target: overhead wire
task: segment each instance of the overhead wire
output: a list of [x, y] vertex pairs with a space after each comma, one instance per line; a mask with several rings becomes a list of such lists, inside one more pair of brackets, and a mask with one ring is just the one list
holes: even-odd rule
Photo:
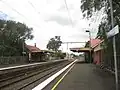
[[[96, 12], [94, 16], [96, 17], [92, 17], [95, 19], [89, 23], [91, 24], [92, 23], [96, 24], [95, 23], [100, 21], [102, 17], [103, 13], [103, 11], [99, 11], [101, 12]], [[99, 14], [99, 15], [98, 16], [98, 14]]]
[[[9, 4], [2, 0], [0, 1], [9, 7], [15, 12], [22, 17], [27, 20], [30, 20], [22, 14], [14, 8], [9, 5]], [[65, 6], [67, 10], [70, 22], [71, 22], [72, 28], [74, 26], [73, 23], [70, 13], [66, 0], [64, 0]], [[32, 7], [32, 9], [33, 7], [35, 11], [39, 14], [39, 12], [37, 12], [37, 11], [33, 4], [29, 1], [28, 2]], [[40, 26], [36, 25], [34, 25], [38, 27]]]
[[[28, 2], [30, 5], [39, 16], [40, 16], [40, 12], [38, 12], [33, 3], [28, 0]], [[43, 26], [42, 24], [41, 26]]]
[[65, 6], [67, 10], [69, 19], [73, 28], [73, 25], [74, 27], [73, 23], [70, 13], [66, 0], [64, 0]]
[[6, 1], [1, 0], [1, 2], [5, 4], [9, 7], [15, 12], [26, 19], [27, 19], [24, 15], [20, 13], [15, 9], [5, 2]]
[[[2, 0], [1, 1], [2, 3], [6, 5], [10, 8], [20, 16], [29, 21], [30, 21], [30, 20], [18, 11], [14, 8], [9, 5], [9, 4]], [[31, 24], [35, 26], [36, 26], [40, 28], [41, 27], [35, 24]]]
[[[89, 25], [90, 28], [91, 26], [91, 32], [95, 33], [94, 32], [96, 27], [93, 27], [97, 25], [94, 25], [98, 22], [99, 23], [101, 19], [103, 14], [105, 13], [101, 10], [101, 11], [95, 13], [93, 17], [91, 19]], [[91, 35], [92, 37], [92, 34]]]
[[[40, 12], [38, 12], [34, 5], [33, 4], [33, 3], [28, 0], [28, 2], [30, 5], [39, 16], [40, 14]], [[41, 26], [42, 26], [42, 25], [41, 24]]]
[[39, 14], [39, 12], [38, 12], [33, 4], [34, 3], [32, 3], [28, 0], [28, 2], [35, 11]]

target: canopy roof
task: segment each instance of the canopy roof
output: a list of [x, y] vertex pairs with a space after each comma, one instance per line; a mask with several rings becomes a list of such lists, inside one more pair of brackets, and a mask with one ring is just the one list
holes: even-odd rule
[[70, 48], [70, 51], [77, 52], [87, 52], [91, 51], [94, 47], [100, 43], [102, 41], [99, 39], [90, 39], [92, 40], [87, 42], [87, 43], [91, 42], [91, 48], [87, 47], [77, 48]]
[[83, 48], [85, 47], [81, 48], [70, 48], [70, 51], [77, 52], [88, 52], [93, 49], [87, 48]]

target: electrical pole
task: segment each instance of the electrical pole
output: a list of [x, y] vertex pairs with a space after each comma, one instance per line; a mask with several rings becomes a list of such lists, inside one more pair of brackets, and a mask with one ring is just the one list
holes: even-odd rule
[[90, 52], [89, 50], [90, 55], [89, 53], [90, 57], [90, 63], [92, 63], [92, 55], [91, 48], [92, 50], [91, 45], [91, 34], [90, 30], [87, 30], [85, 31], [89, 33], [89, 44]]
[[[68, 44], [77, 43], [87, 43], [85, 42], [62, 42], [62, 44], [67, 44], [67, 51], [68, 51]], [[68, 59], [69, 59], [68, 54], [69, 56], [68, 52], [67, 52], [66, 53]]]
[[89, 34], [90, 44], [90, 63], [92, 63], [92, 57], [91, 46], [91, 32], [89, 30]]
[[[113, 45], [114, 57], [114, 61], [115, 73], [116, 86], [116, 90], [118, 90], [118, 75], [117, 64], [116, 51], [116, 47], [115, 36], [113, 36]], [[110, 4], [111, 12], [110, 10], [111, 14], [111, 20], [112, 28], [114, 28], [114, 24], [113, 11], [112, 0], [109, 0]]]
[[68, 48], [68, 42], [67, 45], [67, 59], [69, 59]]
[[25, 46], [24, 48], [25, 42], [24, 44], [24, 39], [23, 39], [22, 43], [23, 53], [22, 51], [23, 57], [23, 61], [24, 59], [24, 52]]

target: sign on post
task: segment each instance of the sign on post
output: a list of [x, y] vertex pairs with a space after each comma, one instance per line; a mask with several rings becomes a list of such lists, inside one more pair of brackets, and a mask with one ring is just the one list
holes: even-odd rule
[[119, 33], [119, 26], [117, 24], [113, 29], [108, 32], [107, 35], [108, 38], [114, 36]]

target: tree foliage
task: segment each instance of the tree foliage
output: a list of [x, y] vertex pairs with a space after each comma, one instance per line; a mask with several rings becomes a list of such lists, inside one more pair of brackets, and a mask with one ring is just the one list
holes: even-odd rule
[[[111, 67], [112, 69], [114, 65], [113, 61], [114, 63], [113, 54], [113, 48], [112, 41], [113, 37], [111, 37], [107, 39], [106, 39], [106, 35], [105, 33], [112, 29], [111, 20], [110, 6], [110, 2], [108, 1], [111, 1], [111, 0], [82, 0], [81, 3], [82, 3], [81, 7], [82, 13], [83, 11], [83, 16], [89, 18], [94, 14], [92, 13], [100, 10], [103, 8], [104, 8], [104, 12], [106, 15], [107, 16], [105, 20], [103, 20], [99, 26], [97, 36], [98, 38], [106, 40], [108, 40], [107, 44], [107, 48], [105, 49], [106, 51], [104, 55], [104, 59], [106, 64], [107, 62], [107, 66]], [[119, 11], [120, 7], [120, 0], [112, 0], [112, 3], [113, 9], [114, 27], [115, 25], [119, 25], [120, 27], [120, 9]], [[116, 40], [116, 51], [117, 59], [119, 59], [118, 55], [120, 54], [120, 46], [119, 48], [120, 42], [119, 44], [120, 37], [120, 33], [115, 36]], [[120, 66], [120, 61], [119, 63], [118, 61], [119, 65], [117, 66]]]
[[25, 40], [31, 39], [33, 38], [32, 31], [34, 29], [27, 27], [25, 24], [18, 22], [13, 21], [9, 20], [11, 21], [0, 20], [0, 56], [10, 56], [17, 55], [21, 55], [22, 51], [22, 43], [26, 41]]
[[[105, 18], [104, 16], [104, 19], [99, 26], [97, 36], [98, 37], [101, 39], [105, 38], [103, 39], [105, 39], [106, 35], [105, 37], [105, 32], [107, 32], [112, 29], [111, 20], [110, 6], [110, 2], [109, 1], [111, 0], [82, 0], [81, 3], [82, 3], [81, 7], [82, 13], [83, 11], [83, 16], [89, 18], [93, 15], [93, 12], [100, 11], [103, 7], [104, 9], [104, 13], [105, 13], [107, 17]], [[120, 5], [120, 0], [112, 0], [113, 10], [114, 23], [114, 27], [115, 25], [119, 25], [120, 27], [120, 9], [119, 11]]]
[[[93, 15], [93, 11], [94, 12], [101, 10], [103, 7], [104, 9], [105, 12], [104, 12], [107, 16], [107, 20], [106, 18], [107, 22], [105, 23], [107, 23], [109, 28], [111, 28], [111, 21], [110, 6], [110, 2], [109, 1], [111, 0], [81, 0], [82, 5], [80, 6], [82, 7], [80, 7], [83, 13], [83, 16], [89, 18]], [[120, 5], [120, 0], [112, 0], [113, 4], [112, 2], [113, 6], [113, 10], [114, 20], [115, 26], [116, 24], [120, 25], [120, 9], [119, 11]]]
[[62, 43], [62, 42], [60, 38], [60, 36], [55, 36], [55, 37], [50, 39], [47, 45], [47, 48], [50, 50], [56, 51], [57, 52]]
[[81, 7], [82, 12], [84, 17], [90, 18], [92, 16], [93, 12], [100, 10], [101, 8], [105, 6], [105, 1], [107, 0], [81, 0], [82, 5], [81, 5], [80, 9]]
[[66, 57], [66, 53], [64, 53], [60, 50], [57, 50], [59, 51], [55, 53], [55, 57], [59, 58], [60, 59], [64, 59]]
[[101, 23], [98, 28], [98, 31], [96, 39], [97, 38], [103, 40], [103, 39], [107, 39], [106, 32], [106, 30], [107, 26], [105, 22], [103, 23]]

